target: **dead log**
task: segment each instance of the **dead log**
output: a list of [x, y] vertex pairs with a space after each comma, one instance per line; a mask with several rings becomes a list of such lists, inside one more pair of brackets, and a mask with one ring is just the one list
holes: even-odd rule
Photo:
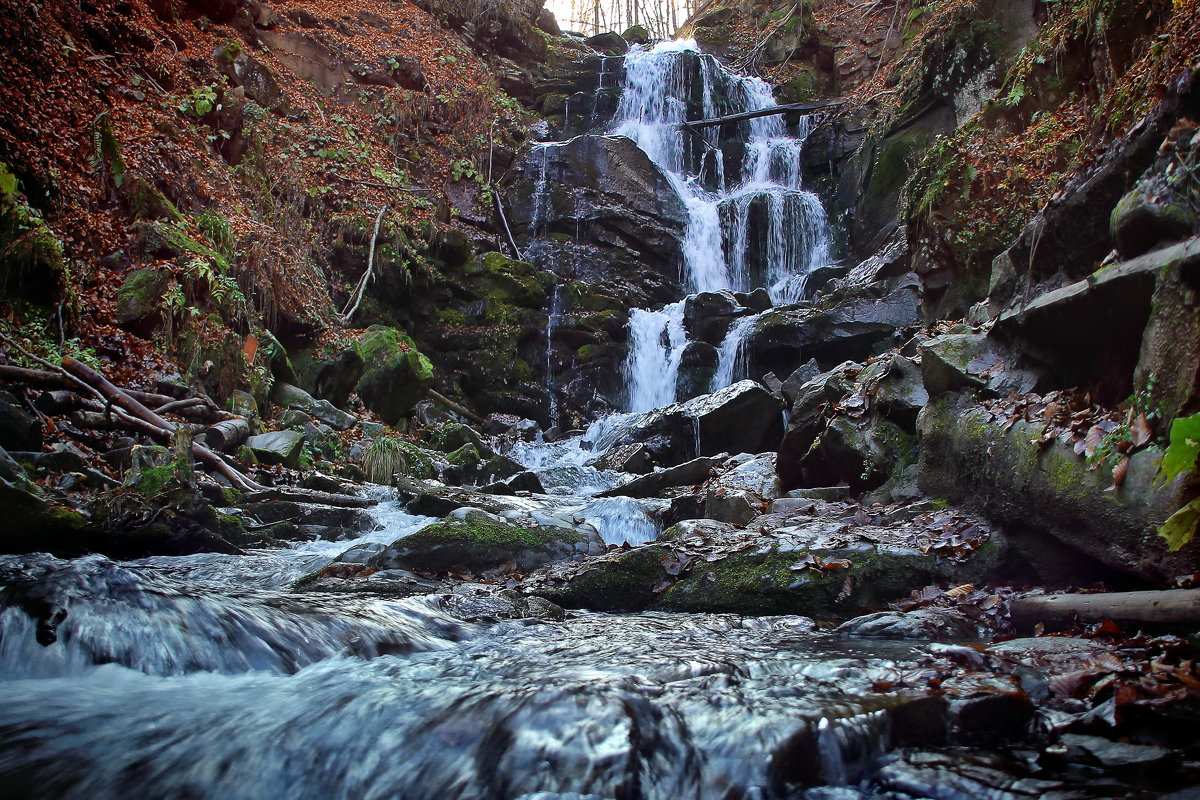
[[679, 129], [689, 130], [739, 122], [762, 117], [792, 112], [801, 112], [817, 110], [823, 108], [841, 105], [846, 102], [845, 98], [833, 98], [828, 100], [785, 104], [778, 105], [762, 109], [700, 120], [683, 122], [678, 124]]
[[54, 390], [59, 389], [73, 389], [77, 387], [76, 383], [63, 374], [46, 371], [30, 369], [13, 365], [0, 364], [0, 380], [23, 384], [31, 387]]
[[65, 414], [86, 406], [85, 398], [73, 391], [62, 389], [45, 391], [38, 396], [34, 402], [39, 411], [48, 415]]
[[246, 419], [238, 417], [233, 419], [223, 420], [205, 429], [203, 433], [205, 445], [222, 452], [229, 452], [246, 441], [250, 435], [250, 425]]
[[[130, 415], [171, 435], [176, 426], [155, 413], [109, 381], [103, 375], [75, 359], [68, 356], [63, 358], [63, 369], [100, 393], [104, 398]], [[192, 443], [192, 453], [199, 461], [227, 479], [236, 488], [243, 491], [255, 491], [265, 488], [250, 479], [208, 448], [198, 443]]]
[[1010, 611], [1013, 622], [1020, 629], [1032, 629], [1039, 621], [1051, 630], [1069, 627], [1076, 622], [1097, 622], [1108, 619], [1127, 629], [1145, 628], [1185, 628], [1193, 631], [1200, 623], [1200, 589], [1084, 594], [1055, 594], [1017, 598], [1010, 603]]
[[479, 424], [486, 424], [486, 419], [455, 402], [434, 390], [430, 390], [428, 393], [430, 397], [447, 408]]
[[378, 504], [377, 500], [342, 494], [337, 494], [291, 487], [273, 487], [245, 493], [239, 502], [248, 504], [253, 503], [275, 501], [287, 501], [353, 508], [367, 508]]

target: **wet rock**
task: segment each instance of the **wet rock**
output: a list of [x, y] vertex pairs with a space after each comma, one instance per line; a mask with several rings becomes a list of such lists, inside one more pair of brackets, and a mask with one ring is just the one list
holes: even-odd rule
[[[574, 279], [596, 284], [608, 284], [628, 306], [652, 307], [679, 299], [678, 266], [688, 217], [687, 210], [664, 173], [627, 137], [584, 135], [563, 144], [535, 149], [521, 169], [523, 176], [509, 192], [510, 223], [523, 247], [531, 236], [535, 208], [546, 208], [545, 217], [538, 220], [538, 243], [527, 251], [540, 265], [574, 264]], [[547, 187], [548, 197], [534, 202], [539, 186]], [[556, 233], [569, 235], [563, 242], [546, 235]], [[576, 231], [584, 231], [584, 236], [576, 240]]]
[[689, 295], [684, 302], [684, 326], [691, 341], [700, 341], [717, 347], [722, 343], [739, 308], [738, 302], [730, 292], [701, 292], [694, 295]]
[[514, 568], [527, 570], [552, 562], [602, 553], [604, 545], [599, 533], [589, 525], [566, 527], [542, 524], [528, 518], [519, 523], [476, 509], [468, 509], [458, 515], [433, 524], [391, 544], [386, 551], [372, 558], [368, 564], [375, 569], [403, 568], [430, 571], [455, 571], [482, 572], [511, 564]]
[[375, 525], [374, 517], [365, 510], [286, 501], [271, 501], [244, 506], [245, 510], [263, 525], [285, 522], [300, 526], [310, 526], [319, 530], [323, 539], [334, 539], [347, 537], [361, 531], [372, 529]]
[[1067, 758], [1073, 761], [1121, 771], [1143, 772], [1176, 766], [1178, 755], [1167, 749], [1156, 746], [1113, 741], [1102, 737], [1076, 734], [1064, 734], [1060, 739], [1060, 743], [1068, 748]]
[[724, 455], [713, 457], [701, 457], [676, 466], [649, 473], [615, 488], [599, 493], [596, 497], [613, 497], [620, 496], [638, 498], [659, 497], [666, 489], [678, 486], [689, 486], [701, 484], [708, 478], [712, 470], [723, 461]]
[[833, 365], [848, 360], [862, 360], [894, 343], [899, 332], [916, 324], [919, 319], [917, 289], [910, 285], [902, 285], [881, 298], [851, 297], [827, 309], [776, 309], [762, 314], [756, 322], [744, 345], [757, 369], [785, 374], [809, 358], [815, 358], [823, 365]]
[[980, 634], [973, 622], [964, 615], [952, 609], [926, 608], [907, 612], [885, 611], [854, 618], [838, 626], [834, 632], [843, 636], [923, 640], [954, 640], [959, 641], [974, 638]]
[[915, 433], [917, 418], [920, 411], [928, 402], [929, 394], [925, 388], [921, 365], [901, 355], [895, 355], [890, 360], [886, 375], [879, 381], [875, 395], [875, 405], [885, 417], [894, 421], [909, 433]]
[[[1155, 530], [1181, 504], [1178, 484], [1155, 485], [1161, 453], [1152, 447], [1133, 454], [1121, 489], [1113, 492], [1112, 468], [1104, 464], [1094, 469], [1070, 445], [1054, 440], [1039, 447], [1044, 424], [991, 419], [983, 409], [932, 402], [921, 414], [920, 488], [929, 495], [966, 503], [1017, 529], [1040, 531], [1116, 571], [1148, 579], [1164, 579], [1193, 570], [1200, 543], [1189, 544], [1177, 553], [1169, 553]], [[1071, 580], [1069, 574], [1050, 569], [1042, 578], [1056, 583]], [[1036, 569], [1041, 554], [1035, 550], [1028, 553]], [[1081, 567], [1090, 559], [1075, 559]], [[1060, 566], [1070, 567], [1069, 561], [1059, 561]]]
[[443, 602], [450, 613], [469, 621], [485, 619], [540, 619], [560, 622], [565, 619], [565, 610], [541, 597], [522, 595], [509, 589], [497, 590], [493, 587], [474, 584], [465, 584], [456, 588], [453, 594], [443, 596]]
[[458, 450], [468, 444], [472, 445], [483, 457], [490, 459], [496, 455], [485, 442], [480, 434], [465, 424], [457, 423], [446, 423], [437, 427], [429, 437], [429, 444], [433, 449], [448, 453]]
[[633, 443], [614, 448], [607, 452], [593, 464], [597, 469], [634, 474], [644, 474], [650, 472], [652, 468], [650, 453], [647, 447], [641, 443]]
[[376, 325], [370, 327], [358, 342], [358, 351], [364, 363], [364, 371], [356, 389], [367, 408], [379, 414], [385, 423], [394, 426], [404, 419], [422, 397], [428, 392], [433, 380], [433, 367], [427, 358], [417, 350], [411, 339], [401, 332], [382, 326]]
[[755, 453], [776, 449], [782, 432], [781, 402], [755, 381], [745, 380], [716, 392], [649, 412], [627, 430], [614, 444], [645, 443], [659, 463], [672, 466], [694, 457], [733, 451]]
[[479, 488], [485, 494], [515, 495], [523, 492], [528, 493], [541, 494], [545, 493], [545, 488], [536, 473], [526, 470], [502, 481], [490, 483]]
[[245, 444], [260, 463], [272, 465], [280, 464], [294, 468], [299, 466], [299, 456], [304, 443], [304, 433], [290, 430], [282, 430], [250, 437]]
[[1034, 709], [1028, 697], [1013, 687], [1010, 691], [987, 692], [976, 696], [951, 700], [950, 707], [954, 737], [962, 743], [984, 747], [993, 747], [1024, 737], [1033, 718]]

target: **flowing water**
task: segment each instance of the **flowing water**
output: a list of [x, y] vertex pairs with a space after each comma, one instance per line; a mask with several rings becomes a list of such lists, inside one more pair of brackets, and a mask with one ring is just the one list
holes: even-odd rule
[[[277, 800], [387, 798], [445, 800], [829, 800], [1012, 797], [1007, 785], [993, 792], [945, 785], [905, 766], [893, 722], [912, 697], [879, 689], [922, 670], [931, 653], [926, 645], [843, 640], [821, 632], [807, 618], [680, 614], [609, 615], [576, 611], [561, 621], [471, 619], [445, 594], [405, 598], [292, 591], [296, 579], [327, 566], [346, 551], [370, 551], [414, 532], [433, 520], [409, 514], [381, 488], [373, 529], [350, 541], [314, 541], [279, 549], [116, 562], [96, 555], [67, 561], [44, 555], [0, 557], [0, 796], [25, 798]], [[826, 258], [819, 205], [800, 187], [799, 136], [787, 136], [778, 117], [752, 122], [740, 174], [727, 191], [721, 150], [688, 148], [671, 121], [767, 106], [771, 95], [760, 81], [732, 76], [686, 43], [632, 51], [619, 125], [667, 170], [690, 209], [688, 278], [693, 289], [770, 287], [777, 303], [801, 296], [806, 269]], [[633, 477], [604, 467], [602, 457], [646, 417], [632, 412], [595, 421], [581, 437], [519, 445], [509, 454], [540, 474], [547, 495], [505, 499], [523, 508], [589, 521], [611, 546], [656, 540], [666, 501], [594, 496]], [[669, 404], [686, 340], [681, 302], [632, 314], [631, 407], [641, 412]], [[724, 343], [714, 388], [745, 373], [740, 346], [754, 319], [741, 317]], [[544, 159], [534, 227], [546, 219]], [[561, 307], [556, 293], [546, 331], [549, 344]], [[763, 229], [753, 218], [764, 212], [772, 223]]]
[[[727, 171], [720, 125], [688, 131], [680, 123], [769, 108], [776, 104], [769, 86], [759, 79], [731, 74], [713, 57], [699, 54], [694, 41], [674, 41], [650, 47], [635, 46], [625, 58], [626, 79], [612, 132], [631, 138], [662, 169], [688, 209], [688, 224], [683, 248], [684, 278], [693, 292], [767, 288], [774, 304], [794, 303], [803, 298], [806, 274], [830, 259], [826, 214], [818, 198], [802, 186], [802, 154], [810, 123], [806, 118], [790, 133], [781, 115], [762, 116], [736, 125], [745, 152], [737, 169]], [[677, 400], [682, 349], [688, 344], [682, 328], [682, 309], [675, 303], [658, 310], [636, 310], [631, 317], [631, 341], [626, 367], [630, 411], [642, 411]], [[733, 360], [749, 329], [748, 323], [735, 325], [722, 353], [723, 359], [710, 389], [724, 388], [733, 380]]]

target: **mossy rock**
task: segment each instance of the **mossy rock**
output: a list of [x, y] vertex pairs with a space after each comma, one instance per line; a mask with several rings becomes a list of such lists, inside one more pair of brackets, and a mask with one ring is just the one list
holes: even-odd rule
[[4, 215], [0, 220], [0, 297], [26, 301], [39, 306], [50, 306], [57, 303], [66, 287], [67, 270], [62, 243], [50, 229], [42, 224], [23, 231], [10, 224], [9, 215]]
[[170, 271], [162, 268], [148, 267], [134, 271], [127, 275], [117, 293], [117, 301], [114, 319], [118, 324], [128, 328], [138, 335], [147, 338], [162, 322], [162, 304], [163, 298], [173, 281]]
[[362, 377], [358, 383], [356, 389], [367, 408], [379, 414], [386, 423], [394, 426], [407, 416], [419, 400], [423, 398], [432, 386], [434, 376], [433, 367], [428, 358], [417, 350], [411, 338], [397, 330], [383, 326], [376, 325], [370, 327], [357, 343], [357, 350], [364, 364]]
[[429, 445], [434, 449], [449, 453], [458, 450], [467, 444], [473, 444], [480, 454], [490, 459], [494, 453], [484, 442], [480, 434], [468, 426], [460, 423], [447, 423], [436, 427], [429, 439]]
[[375, 569], [403, 568], [437, 572], [453, 571], [483, 572], [511, 563], [522, 569], [532, 569], [545, 564], [597, 552], [603, 548], [602, 541], [594, 529], [571, 529], [542, 525], [513, 523], [477, 510], [472, 510], [457, 518], [444, 519], [393, 543], [387, 550], [371, 559], [369, 566]]
[[465, 470], [469, 470], [473, 469], [481, 463], [482, 458], [478, 449], [473, 443], [468, 443], [446, 455], [447, 460], [451, 465], [459, 467]]
[[545, 304], [548, 293], [555, 283], [553, 274], [543, 272], [530, 263], [510, 258], [500, 253], [493, 252], [480, 255], [472, 271], [476, 277], [476, 285], [486, 301], [513, 305], [525, 308], [539, 309]]
[[601, 611], [640, 611], [652, 608], [658, 599], [653, 589], [668, 579], [661, 560], [669, 554], [668, 548], [653, 545], [634, 549], [614, 560], [598, 563], [563, 586], [538, 591], [540, 595], [560, 605], [570, 608], [584, 608]]

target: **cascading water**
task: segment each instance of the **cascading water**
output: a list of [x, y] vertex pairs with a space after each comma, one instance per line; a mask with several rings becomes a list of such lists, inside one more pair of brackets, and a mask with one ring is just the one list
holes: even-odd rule
[[[803, 119], [791, 135], [781, 115], [763, 116], [737, 124], [745, 151], [738, 169], [728, 177], [720, 125], [688, 130], [681, 123], [770, 108], [776, 104], [769, 86], [760, 79], [729, 74], [713, 57], [700, 54], [693, 41], [674, 41], [650, 47], [635, 46], [625, 58], [626, 79], [612, 132], [632, 139], [663, 170], [688, 209], [688, 225], [683, 246], [684, 278], [690, 291], [747, 290], [765, 286], [775, 304], [794, 303], [803, 298], [805, 274], [830, 259], [826, 216], [818, 197], [802, 187], [802, 152], [810, 121]], [[683, 343], [674, 334], [681, 311], [674, 304], [658, 310], [636, 310], [631, 317], [631, 344], [625, 372], [629, 381], [629, 409], [637, 412], [675, 401]], [[724, 359], [711, 388], [728, 386], [733, 374], [731, 359]], [[744, 337], [748, 328], [735, 325], [729, 334]], [[736, 354], [740, 339], [726, 347]]]

